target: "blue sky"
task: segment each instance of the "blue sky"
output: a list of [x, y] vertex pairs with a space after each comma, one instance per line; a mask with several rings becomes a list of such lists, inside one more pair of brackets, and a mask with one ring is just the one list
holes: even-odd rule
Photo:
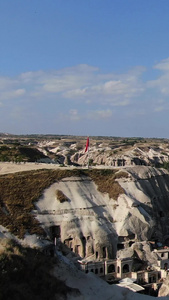
[[169, 137], [169, 0], [163, 0], [23, 0], [0, 0], [0, 132], [19, 134], [41, 133], [83, 135], [95, 135], [133, 137]]

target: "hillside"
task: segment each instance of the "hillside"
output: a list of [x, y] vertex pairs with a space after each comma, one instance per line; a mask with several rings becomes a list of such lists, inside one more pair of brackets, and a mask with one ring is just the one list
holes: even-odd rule
[[[104, 260], [132, 258], [134, 263], [133, 267], [142, 270], [150, 266], [156, 268], [159, 259], [157, 253], [152, 250], [152, 246], [157, 242], [164, 246], [169, 246], [169, 237], [168, 233], [169, 223], [168, 213], [169, 183], [169, 174], [167, 170], [146, 166], [126, 166], [115, 168], [78, 168], [58, 167], [54, 165], [36, 164], [22, 164], [0, 163], [0, 216], [1, 257], [0, 262], [1, 267], [12, 264], [7, 272], [11, 273], [15, 266], [12, 261], [16, 255], [23, 256], [22, 251], [27, 257], [31, 255], [29, 250], [19, 250], [18, 246], [2, 246], [6, 238], [14, 239], [17, 243], [38, 249], [45, 253], [45, 258], [56, 236], [57, 238], [57, 263], [51, 263], [48, 270], [44, 271], [54, 275], [57, 279], [65, 282], [62, 293], [66, 299], [90, 299], [92, 292], [92, 299], [110, 299], [112, 294], [116, 295], [116, 299], [143, 299], [143, 295], [133, 294], [128, 290], [109, 285], [90, 272], [85, 274], [77, 268], [77, 259], [98, 262]], [[60, 293], [51, 286], [54, 295]], [[104, 297], [102, 291], [98, 289], [98, 284], [104, 291]], [[26, 266], [26, 262], [21, 258], [21, 263]], [[84, 288], [83, 282], [88, 285], [88, 289]], [[16, 292], [19, 288], [10, 287]], [[13, 278], [8, 274], [14, 285]], [[20, 294], [17, 299], [23, 299]], [[68, 287], [74, 288], [71, 291]]]
[[24, 300], [34, 299], [38, 300], [43, 299], [65, 299], [67, 294], [71, 297], [75, 298], [80, 295], [79, 289], [74, 289], [67, 286], [65, 284], [62, 280], [57, 279], [54, 275], [51, 274], [51, 270], [55, 267], [58, 266], [58, 262], [56, 258], [48, 257], [41, 252], [39, 250], [21, 246], [13, 240], [0, 239], [0, 299], [4, 299], [8, 300], [13, 299], [26, 299]]

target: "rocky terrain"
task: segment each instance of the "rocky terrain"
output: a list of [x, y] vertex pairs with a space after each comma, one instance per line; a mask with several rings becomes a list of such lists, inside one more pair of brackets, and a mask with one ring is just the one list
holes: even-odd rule
[[[85, 147], [84, 139], [80, 138], [72, 140], [72, 138], [51, 139], [37, 138], [35, 142], [25, 137], [19, 141], [19, 147], [26, 142], [26, 148], [38, 149], [53, 164], [34, 163], [28, 162], [28, 156], [22, 156], [23, 161], [19, 163], [5, 162], [0, 162], [0, 188], [1, 194], [0, 201], [1, 239], [14, 239], [21, 244], [42, 249], [48, 253], [53, 242], [57, 248], [57, 266], [53, 270], [55, 277], [66, 282], [68, 286], [75, 290], [67, 290], [68, 299], [111, 299], [111, 294], [116, 295], [115, 299], [140, 299], [147, 296], [133, 294], [116, 286], [111, 286], [91, 273], [85, 274], [77, 268], [77, 260], [93, 261], [98, 262], [103, 260], [131, 258], [136, 262], [133, 267], [139, 271], [150, 267], [156, 269], [159, 261], [158, 253], [153, 250], [159, 246], [169, 247], [169, 186], [168, 157], [169, 152], [168, 141], [162, 140], [139, 140], [133, 139], [129, 140], [117, 139], [91, 139], [89, 155], [90, 163], [89, 170], [86, 166], [88, 158], [84, 151]], [[19, 153], [16, 144], [16, 138], [3, 136], [1, 140], [1, 150], [4, 146], [10, 148], [12, 156], [15, 138], [15, 156]], [[159, 291], [159, 296], [167, 296], [167, 280]], [[106, 292], [97, 292], [97, 284]], [[90, 291], [83, 286], [90, 286]]]
[[[115, 179], [123, 189], [120, 193], [117, 198], [111, 198], [110, 194], [100, 192], [99, 188], [91, 178], [90, 171], [88, 176], [81, 175], [77, 177], [71, 177], [63, 178], [60, 182], [55, 183], [45, 190], [43, 195], [36, 204], [36, 210], [34, 211], [39, 221], [48, 233], [50, 235], [49, 229], [55, 227], [59, 229], [61, 241], [82, 257], [87, 257], [93, 255], [93, 257], [100, 259], [105, 257], [112, 258], [123, 255], [121, 249], [129, 249], [134, 243], [146, 241], [155, 241], [169, 246], [169, 218], [168, 214], [169, 210], [169, 175], [167, 171], [163, 169], [157, 169], [145, 166], [136, 167], [127, 167], [116, 172], [118, 179]], [[59, 201], [56, 193], [59, 189], [65, 197], [64, 201]], [[104, 173], [102, 173], [102, 180], [104, 180]], [[110, 171], [109, 177], [113, 176]]]
[[87, 164], [89, 159], [90, 165], [95, 166], [113, 166], [117, 167], [122, 166], [126, 166], [143, 165], [159, 167], [168, 162], [169, 158], [169, 141], [165, 139], [154, 139], [132, 138], [99, 137], [90, 137], [89, 148], [89, 152], [85, 152], [85, 146], [87, 137], [67, 136], [36, 135], [32, 136], [17, 136], [0, 134], [0, 161], [23, 162], [38, 162], [51, 163], [65, 165], [83, 166]]

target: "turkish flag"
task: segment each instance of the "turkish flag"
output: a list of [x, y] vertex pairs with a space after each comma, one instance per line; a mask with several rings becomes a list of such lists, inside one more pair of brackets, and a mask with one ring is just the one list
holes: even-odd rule
[[87, 139], [86, 145], [85, 152], [88, 150], [89, 144], [89, 136]]

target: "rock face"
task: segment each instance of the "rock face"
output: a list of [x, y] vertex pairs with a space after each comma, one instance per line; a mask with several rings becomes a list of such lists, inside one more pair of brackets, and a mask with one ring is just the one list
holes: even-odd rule
[[160, 289], [159, 288], [158, 297], [162, 297], [169, 296], [169, 277], [167, 277], [163, 283]]
[[[116, 150], [112, 152], [112, 149], [104, 147], [97, 149], [96, 147], [92, 147], [90, 150], [90, 161], [91, 159], [93, 165], [101, 165], [118, 167], [123, 166], [128, 166], [143, 165], [150, 166], [148, 165], [158, 166], [164, 163], [164, 162], [168, 162], [168, 154], [163, 152], [161, 148], [153, 149], [154, 148], [136, 147], [132, 148], [134, 149], [119, 151], [118, 149], [118, 154], [116, 154]], [[84, 165], [86, 164], [88, 159], [88, 155], [83, 152], [85, 151], [79, 151], [79, 153], [75, 153], [75, 154], [71, 156], [71, 161], [80, 165]]]
[[[159, 240], [162, 242], [168, 238], [169, 229], [168, 225], [169, 199], [169, 176], [167, 171], [161, 169], [157, 169], [149, 167], [135, 167], [133, 168], [126, 168], [127, 171], [130, 172], [131, 177], [131, 181], [119, 180], [120, 184], [125, 191], [125, 199], [127, 195], [128, 203], [131, 207], [130, 213], [130, 217], [126, 219], [125, 225], [122, 230], [125, 230], [126, 227], [130, 228], [130, 231], [134, 226], [135, 230], [135, 234], [137, 235], [137, 239], [142, 240], [146, 240], [152, 238]], [[119, 201], [124, 196], [120, 196], [118, 200]], [[141, 228], [139, 229], [140, 224]]]
[[[97, 188], [93, 181], [88, 177], [73, 177], [69, 178], [65, 178], [58, 183], [53, 184], [50, 188], [46, 190], [42, 198], [38, 201], [37, 206], [39, 212], [38, 217], [39, 221], [44, 225], [50, 235], [53, 226], [60, 226], [54, 229], [60, 228], [60, 236], [62, 241], [77, 254], [83, 257], [87, 256], [96, 255], [99, 259], [107, 256], [111, 258], [116, 256], [116, 243], [113, 242], [117, 239], [116, 231], [113, 225], [113, 220], [111, 211], [114, 203], [114, 200], [109, 199], [108, 195], [104, 195], [98, 192]], [[69, 200], [63, 203], [59, 202], [56, 196], [55, 190], [61, 190]]]
[[[169, 175], [166, 170], [143, 166], [139, 167], [129, 167], [124, 168], [129, 174], [128, 178], [121, 178], [117, 180], [124, 190], [124, 193], [119, 196], [117, 200], [110, 199], [108, 194], [103, 194], [99, 192], [95, 183], [88, 176], [63, 178], [60, 182], [53, 184], [50, 188], [46, 189], [43, 195], [36, 204], [37, 208], [37, 218], [45, 229], [50, 237], [55, 238], [60, 238], [62, 242], [74, 252], [82, 257], [90, 257], [94, 259], [113, 258], [117, 257], [117, 251], [131, 247], [133, 243], [142, 241], [155, 240], [169, 244]], [[67, 200], [62, 203], [57, 198], [57, 190], [61, 190]]]

